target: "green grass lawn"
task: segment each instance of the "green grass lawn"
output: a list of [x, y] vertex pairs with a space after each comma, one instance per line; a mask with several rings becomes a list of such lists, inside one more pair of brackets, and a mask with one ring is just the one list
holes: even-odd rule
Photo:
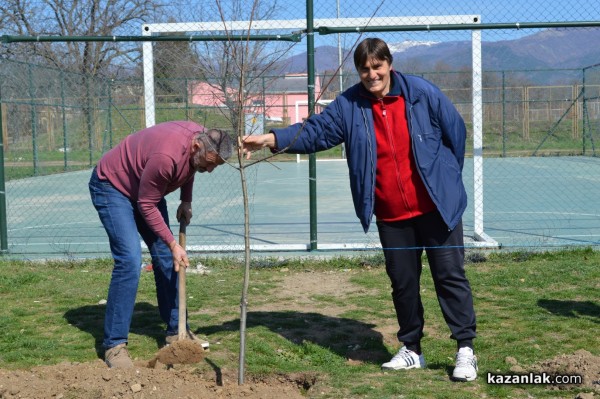
[[[422, 276], [422, 293], [426, 316], [425, 337], [422, 344], [428, 364], [428, 369], [403, 372], [382, 372], [379, 365], [390, 358], [399, 347], [395, 339], [396, 327], [388, 280], [379, 255], [354, 258], [267, 260], [258, 258], [251, 269], [247, 329], [246, 372], [254, 376], [301, 372], [315, 374], [316, 384], [304, 392], [309, 398], [573, 398], [594, 388], [576, 386], [560, 390], [548, 385], [493, 385], [486, 382], [486, 373], [510, 373], [516, 362], [522, 370], [531, 370], [542, 362], [583, 349], [598, 357], [600, 353], [598, 334], [600, 323], [600, 253], [590, 249], [545, 253], [518, 253], [488, 254], [483, 262], [467, 263], [467, 273], [473, 289], [478, 322], [478, 337], [475, 341], [479, 362], [479, 378], [473, 383], [454, 383], [449, 380], [455, 348], [441, 314], [427, 267]], [[88, 362], [97, 360], [101, 351], [102, 327], [105, 307], [99, 302], [105, 298], [111, 270], [111, 260], [38, 263], [0, 259], [0, 369], [18, 369], [64, 362]], [[208, 336], [212, 344], [209, 359], [213, 366], [199, 363], [198, 368], [220, 367], [237, 370], [239, 350], [239, 324], [243, 269], [239, 261], [230, 259], [200, 259], [212, 271], [206, 275], [187, 275], [189, 324], [195, 332]], [[130, 351], [137, 359], [151, 359], [164, 339], [156, 303], [152, 272], [143, 272], [141, 279], [130, 337]]]

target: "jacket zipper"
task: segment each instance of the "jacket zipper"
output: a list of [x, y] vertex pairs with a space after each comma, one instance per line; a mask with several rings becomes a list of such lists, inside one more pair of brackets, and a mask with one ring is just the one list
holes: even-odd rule
[[385, 127], [386, 131], [385, 134], [389, 143], [394, 164], [394, 168], [395, 178], [399, 191], [401, 195], [406, 208], [410, 212], [412, 212], [411, 207], [407, 199], [405, 190], [404, 190], [403, 186], [399, 172], [399, 163], [398, 163], [396, 147], [393, 133], [391, 130], [388, 119], [386, 105], [383, 99], [379, 99], [380, 104], [382, 108], [382, 115], [385, 122]]

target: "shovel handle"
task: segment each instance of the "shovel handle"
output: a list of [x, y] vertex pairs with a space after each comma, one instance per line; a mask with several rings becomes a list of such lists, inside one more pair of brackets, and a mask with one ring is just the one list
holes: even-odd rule
[[183, 219], [180, 223], [179, 228], [179, 245], [184, 248], [185, 251], [186, 247], [186, 230], [187, 226], [184, 220]]
[[[186, 298], [186, 268], [180, 264], [178, 275], [178, 339], [181, 340], [186, 338], [187, 334], [187, 309]], [[185, 249], [186, 249], [186, 224], [184, 219], [180, 220], [179, 233], [179, 245]]]

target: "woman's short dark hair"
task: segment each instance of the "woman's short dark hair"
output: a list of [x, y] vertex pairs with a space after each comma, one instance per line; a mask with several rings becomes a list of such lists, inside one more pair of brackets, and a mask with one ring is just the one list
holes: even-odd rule
[[363, 66], [364, 66], [367, 61], [372, 59], [386, 61], [391, 65], [393, 61], [393, 58], [387, 45], [386, 42], [378, 38], [368, 38], [360, 42], [356, 48], [354, 54], [354, 63], [357, 70]]

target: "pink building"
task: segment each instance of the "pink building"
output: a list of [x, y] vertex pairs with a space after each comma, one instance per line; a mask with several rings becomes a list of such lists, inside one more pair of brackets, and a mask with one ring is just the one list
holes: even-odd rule
[[[308, 116], [308, 103], [307, 74], [290, 74], [283, 77], [267, 78], [256, 80], [248, 101], [246, 105], [247, 113], [262, 114], [264, 113], [268, 121], [280, 121], [286, 123], [293, 123], [301, 121]], [[220, 88], [207, 82], [193, 82], [190, 88], [190, 100], [192, 104], [211, 107], [224, 107], [224, 95]], [[319, 77], [315, 77], [315, 97], [320, 94], [321, 86]], [[230, 88], [227, 93], [235, 95], [235, 89]]]
[[[222, 90], [216, 85], [211, 84], [207, 82], [194, 82], [190, 84], [190, 102], [193, 104], [209, 107], [224, 107], [225, 98]], [[231, 89], [227, 89], [230, 96], [235, 94], [235, 90]]]

